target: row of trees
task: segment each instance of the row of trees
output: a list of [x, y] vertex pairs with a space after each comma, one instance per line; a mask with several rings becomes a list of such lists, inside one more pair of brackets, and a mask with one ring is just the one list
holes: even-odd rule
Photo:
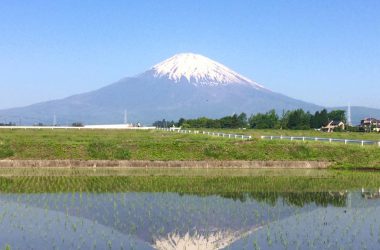
[[313, 128], [317, 129], [327, 125], [331, 121], [339, 121], [346, 122], [345, 111], [343, 110], [334, 110], [330, 112], [325, 109], [316, 112], [312, 114], [301, 109], [291, 111], [283, 112], [282, 117], [279, 117], [274, 110], [272, 110], [266, 113], [260, 113], [251, 116], [249, 120], [249, 124], [251, 128], [266, 129], [280, 128], [289, 129], [308, 129]]
[[248, 118], [245, 113], [237, 114], [230, 116], [226, 116], [219, 119], [213, 119], [205, 117], [201, 117], [196, 119], [187, 119], [181, 118], [178, 122], [162, 120], [163, 121], [156, 121], [153, 125], [157, 127], [170, 127], [174, 126], [186, 128], [245, 128], [268, 129], [301, 129], [320, 128], [326, 125], [333, 120], [346, 122], [345, 111], [343, 110], [334, 110], [329, 112], [325, 109], [316, 112], [312, 114], [301, 109], [291, 111], [284, 112], [280, 118], [274, 110], [264, 113], [260, 113], [252, 115]]
[[169, 127], [176, 126], [186, 128], [241, 128], [248, 127], [248, 122], [247, 115], [244, 113], [238, 114], [240, 115], [235, 114], [231, 116], [226, 116], [220, 119], [213, 119], [205, 117], [201, 117], [196, 119], [186, 119], [182, 118], [177, 122], [171, 121], [167, 121], [164, 119], [161, 121], [156, 121], [152, 126], [161, 127]]

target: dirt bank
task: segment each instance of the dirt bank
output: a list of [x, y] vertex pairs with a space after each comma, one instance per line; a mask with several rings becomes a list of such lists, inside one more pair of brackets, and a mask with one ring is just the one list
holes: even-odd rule
[[0, 167], [61, 167], [66, 168], [75, 167], [107, 167], [130, 168], [205, 168], [292, 168], [321, 169], [326, 168], [332, 164], [328, 162], [306, 161], [133, 161], [125, 160], [121, 161], [99, 160], [91, 160], [87, 161], [81, 160], [0, 160]]

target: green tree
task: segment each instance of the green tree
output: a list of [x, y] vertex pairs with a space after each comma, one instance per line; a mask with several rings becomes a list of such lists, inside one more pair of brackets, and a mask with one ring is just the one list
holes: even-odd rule
[[314, 128], [320, 128], [323, 126], [327, 125], [329, 120], [328, 115], [328, 113], [326, 109], [323, 109], [323, 110], [315, 112], [314, 116], [311, 116], [310, 123], [311, 127]]
[[248, 122], [247, 115], [246, 113], [242, 112], [238, 117], [238, 119], [239, 127], [242, 128], [247, 127]]
[[298, 110], [290, 111], [288, 114], [287, 122], [286, 127], [289, 129], [310, 129], [310, 121], [311, 117], [310, 113], [307, 112], [307, 114], [304, 110], [300, 109], [296, 109]]
[[343, 110], [334, 110], [328, 113], [328, 119], [331, 121], [335, 120], [336, 121], [341, 121], [345, 123], [346, 121], [345, 111]]
[[184, 118], [180, 118], [177, 124], [178, 127], [182, 126], [186, 121]]
[[279, 119], [277, 114], [276, 114], [275, 110], [272, 110], [264, 114], [259, 113], [250, 117], [249, 121], [251, 128], [264, 129], [272, 129], [277, 127], [279, 123]]

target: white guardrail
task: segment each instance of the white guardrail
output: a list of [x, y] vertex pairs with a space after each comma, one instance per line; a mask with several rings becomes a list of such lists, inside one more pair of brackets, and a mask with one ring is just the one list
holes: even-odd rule
[[202, 131], [196, 130], [184, 130], [176, 128], [177, 129], [169, 128], [156, 128], [157, 130], [174, 132], [178, 133], [193, 134], [200, 134], [212, 136], [216, 136], [220, 137], [233, 139], [250, 140], [252, 139], [252, 136], [247, 135], [233, 134], [224, 133], [218, 132]]
[[362, 146], [367, 145], [376, 145], [380, 147], [380, 141], [364, 140], [343, 139], [330, 138], [310, 137], [289, 136], [288, 136], [261, 136], [261, 139], [265, 139], [276, 140], [276, 139], [283, 140], [289, 140], [294, 141], [292, 140], [305, 141], [316, 141], [327, 142], [331, 143], [334, 142], [338, 142], [346, 144], [358, 144]]

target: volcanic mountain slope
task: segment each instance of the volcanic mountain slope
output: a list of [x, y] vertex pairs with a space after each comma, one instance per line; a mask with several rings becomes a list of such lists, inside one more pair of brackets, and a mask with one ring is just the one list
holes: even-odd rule
[[8, 121], [20, 122], [24, 124], [31, 124], [41, 122], [47, 124], [52, 124], [54, 114], [56, 115], [58, 124], [70, 124], [74, 122], [82, 122], [86, 124], [113, 123], [122, 123], [124, 110], [128, 109], [128, 120], [134, 122], [151, 123], [156, 120], [165, 119], [193, 118], [203, 116], [216, 118], [235, 113], [245, 112], [249, 114], [259, 112], [265, 112], [271, 109], [276, 109], [279, 113], [283, 110], [302, 108], [313, 112], [322, 108], [316, 105], [291, 98], [281, 94], [270, 91], [261, 85], [239, 74], [219, 63], [200, 55], [188, 53], [176, 55], [154, 66], [147, 71], [134, 77], [128, 77], [100, 89], [90, 92], [73, 96], [63, 99], [40, 103], [24, 107], [5, 110], [0, 111], [0, 116]]

